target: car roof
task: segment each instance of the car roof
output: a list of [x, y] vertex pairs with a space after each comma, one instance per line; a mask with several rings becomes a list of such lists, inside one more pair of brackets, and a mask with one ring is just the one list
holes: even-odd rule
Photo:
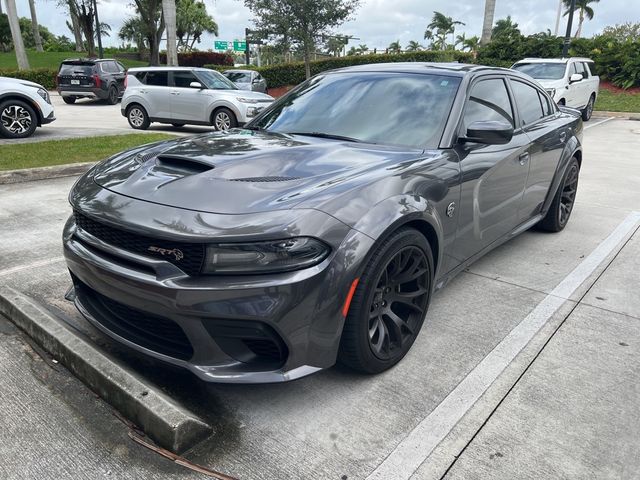
[[247, 69], [243, 69], [231, 68], [225, 71], [222, 73], [231, 72], [250, 73], [254, 72], [254, 70]]
[[585, 57], [567, 57], [563, 58], [526, 58], [516, 62], [516, 64], [525, 62], [530, 63], [566, 63], [571, 60], [589, 62], [594, 62], [593, 60]]
[[110, 58], [97, 59], [91, 58], [70, 58], [62, 61], [62, 63], [69, 63], [73, 62], [84, 63], [97, 63], [107, 61], [118, 61], [118, 60]]
[[201, 67], [191, 67], [169, 66], [150, 66], [148, 67], [141, 67], [129, 68], [128, 72], [156, 71], [172, 71], [177, 70], [192, 71], [196, 70], [201, 71], [215, 71], [213, 70]]
[[404, 73], [441, 73], [446, 72], [454, 76], [464, 76], [471, 73], [494, 71], [498, 72], [511, 73], [512, 71], [502, 68], [471, 64], [457, 63], [453, 62], [449, 63], [427, 62], [396, 62], [392, 63], [375, 63], [346, 67], [334, 70], [331, 72], [381, 72]]

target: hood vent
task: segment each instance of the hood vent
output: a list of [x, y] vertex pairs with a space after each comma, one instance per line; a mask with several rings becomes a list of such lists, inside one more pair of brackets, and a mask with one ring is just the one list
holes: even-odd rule
[[157, 166], [162, 168], [193, 174], [202, 173], [214, 169], [213, 165], [196, 160], [190, 157], [184, 157], [184, 156], [159, 154], [157, 158], [156, 163]]
[[274, 176], [265, 176], [261, 177], [246, 177], [242, 178], [228, 179], [229, 181], [242, 182], [254, 182], [258, 183], [265, 182], [282, 182], [298, 180], [301, 178], [298, 177]]

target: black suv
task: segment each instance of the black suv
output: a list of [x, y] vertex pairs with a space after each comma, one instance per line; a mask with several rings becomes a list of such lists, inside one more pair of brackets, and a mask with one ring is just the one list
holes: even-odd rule
[[67, 59], [61, 63], [56, 79], [58, 93], [62, 96], [65, 103], [72, 104], [79, 98], [95, 98], [104, 100], [113, 105], [121, 98], [125, 87], [126, 70], [124, 66], [115, 60], [111, 59]]

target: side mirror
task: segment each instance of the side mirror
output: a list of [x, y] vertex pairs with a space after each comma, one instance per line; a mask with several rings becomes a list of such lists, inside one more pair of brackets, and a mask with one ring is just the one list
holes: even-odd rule
[[576, 73], [575, 73], [571, 75], [569, 81], [570, 84], [582, 81], [583, 79], [583, 78], [582, 74]]
[[252, 81], [253, 84], [256, 84], [260, 82], [260, 79], [256, 77], [254, 77]]
[[203, 85], [199, 82], [191, 82], [189, 86], [191, 88], [203, 89], [204, 88]]
[[514, 129], [512, 125], [506, 122], [498, 121], [476, 121], [469, 125], [467, 129], [466, 136], [461, 138], [462, 141], [492, 145], [501, 145], [509, 143], [513, 137]]

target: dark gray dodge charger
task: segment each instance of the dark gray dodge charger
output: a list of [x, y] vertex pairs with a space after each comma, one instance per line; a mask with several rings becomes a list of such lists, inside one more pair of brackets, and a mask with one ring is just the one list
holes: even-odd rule
[[150, 356], [186, 368], [203, 380], [240, 383], [289, 381], [341, 362], [361, 372], [376, 373], [392, 367], [407, 353], [421, 329], [432, 293], [481, 255], [531, 227], [557, 233], [567, 225], [575, 199], [582, 156], [580, 113], [556, 106], [542, 88], [529, 77], [511, 70], [455, 64], [400, 63], [357, 66], [316, 75], [273, 104], [245, 127], [147, 145], [115, 155], [96, 166], [76, 182], [69, 196], [74, 211], [63, 232], [64, 250], [74, 287], [69, 296], [90, 322], [112, 338]]

